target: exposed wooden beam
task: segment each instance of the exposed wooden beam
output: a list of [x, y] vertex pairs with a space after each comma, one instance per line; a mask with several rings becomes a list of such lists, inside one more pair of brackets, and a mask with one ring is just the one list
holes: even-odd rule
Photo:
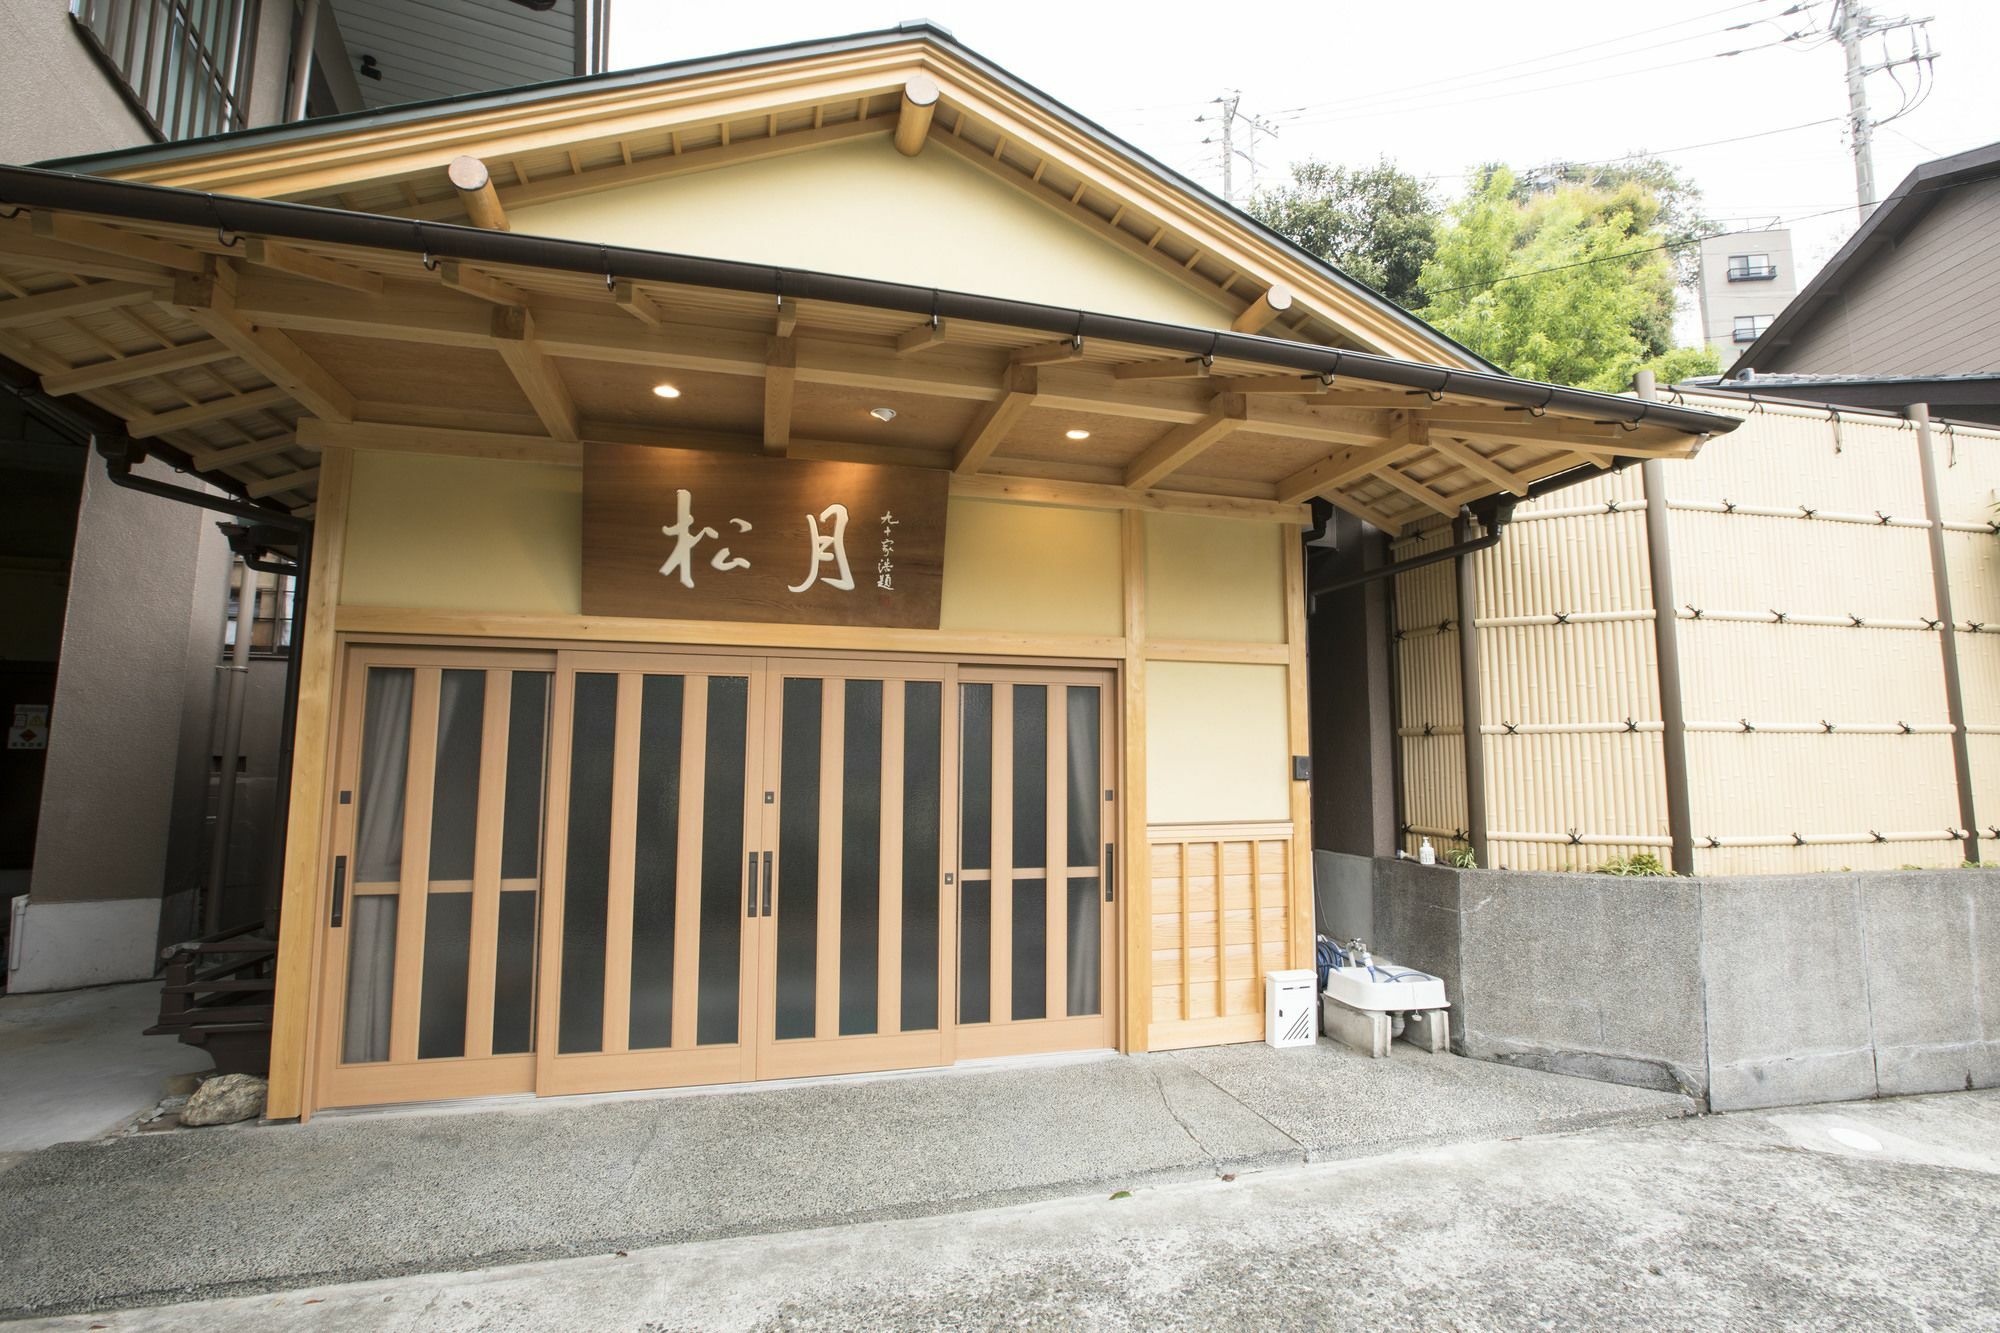
[[244, 240], [244, 257], [248, 263], [308, 278], [372, 295], [380, 295], [385, 287], [381, 275], [346, 264], [338, 263], [285, 244], [247, 236]]
[[477, 157], [462, 154], [453, 158], [447, 166], [447, 176], [453, 186], [466, 213], [474, 225], [489, 230], [505, 231], [510, 229], [507, 217], [491, 178], [487, 165]]
[[1034, 367], [1016, 366], [1008, 370], [1001, 395], [985, 405], [974, 419], [955, 451], [953, 465], [955, 472], [962, 475], [978, 472], [997, 449], [1009, 430], [1034, 401], [1039, 385], [1038, 372]]
[[1222, 391], [1245, 394], [1292, 395], [1319, 395], [1326, 392], [1326, 385], [1317, 375], [1301, 373], [1291, 375], [1279, 374], [1256, 376], [1223, 377], [1217, 380], [1217, 388]]
[[795, 333], [798, 321], [798, 307], [796, 302], [788, 298], [780, 297], [777, 303], [777, 312], [774, 324], [775, 336], [782, 338], [791, 338]]
[[1325, 416], [1310, 406], [1286, 399], [1266, 397], [1246, 397], [1244, 429], [1259, 433], [1277, 434], [1335, 444], [1375, 444], [1385, 439], [1394, 422], [1394, 414], [1384, 414], [1376, 420], [1349, 420]]
[[188, 318], [276, 384], [312, 414], [333, 421], [350, 421], [354, 413], [354, 396], [281, 331], [255, 327], [240, 315], [233, 302], [238, 270], [225, 261], [202, 275], [184, 275], [174, 284], [173, 301]]
[[1434, 451], [1501, 489], [1519, 496], [1527, 495], [1528, 482], [1464, 443], [1433, 432], [1429, 442]]
[[795, 339], [788, 337], [774, 337], [769, 340], [764, 386], [763, 446], [767, 454], [783, 454], [790, 443], [797, 359]]
[[575, 442], [579, 439], [577, 413], [573, 400], [553, 361], [536, 340], [534, 316], [520, 307], [502, 307], [493, 311], [491, 323], [496, 348], [549, 434], [561, 442]]
[[1019, 366], [1037, 366], [1081, 359], [1083, 351], [1080, 339], [1066, 338], [1022, 348], [1010, 353], [1010, 363]]
[[1232, 321], [1232, 329], [1239, 333], [1258, 333], [1292, 306], [1295, 298], [1290, 288], [1282, 283], [1273, 283]]
[[26, 210], [12, 218], [0, 217], [0, 238], [9, 257], [19, 260], [45, 260], [43, 267], [62, 271], [73, 276], [164, 285], [171, 281], [171, 272], [152, 264], [49, 240], [36, 234], [33, 221], [35, 214]]
[[649, 327], [658, 328], [665, 322], [665, 317], [651, 297], [629, 280], [618, 280], [613, 287], [614, 302], [621, 309]]
[[542, 462], [574, 467], [582, 464], [582, 444], [562, 442], [539, 436], [373, 422], [339, 425], [309, 420], [300, 422], [299, 442], [310, 447], [350, 447], [360, 450], [429, 454], [520, 462]]
[[895, 350], [900, 356], [924, 350], [943, 343], [948, 336], [946, 322], [940, 319], [905, 331], [895, 339]]
[[252, 480], [246, 484], [246, 492], [252, 498], [261, 498], [289, 491], [299, 491], [304, 487], [316, 484], [319, 476], [319, 467], [315, 467], [293, 471], [271, 477]]
[[1151, 445], [1129, 464], [1125, 472], [1125, 485], [1132, 489], [1148, 489], [1189, 463], [1241, 426], [1245, 409], [1245, 400], [1240, 394], [1219, 394], [1208, 414], [1198, 421], [1173, 428]]
[[1123, 380], [1206, 378], [1210, 375], [1210, 361], [1205, 357], [1196, 356], [1173, 360], [1135, 362], [1118, 365], [1113, 370], [1114, 377]]
[[207, 471], [234, 466], [282, 452], [300, 444], [295, 435], [288, 433], [226, 448], [197, 450], [190, 455], [190, 460], [197, 471]]
[[516, 307], [526, 307], [530, 302], [529, 295], [520, 289], [470, 265], [457, 261], [445, 260], [438, 263], [437, 275], [445, 286], [496, 305]]
[[157, 286], [126, 282], [98, 282], [38, 294], [16, 297], [0, 302], [0, 328], [23, 327], [62, 318], [79, 316], [154, 301], [166, 290], [165, 285]]
[[203, 337], [192, 342], [79, 367], [41, 377], [43, 391], [53, 396], [64, 396], [224, 360], [236, 355], [231, 348], [217, 340]]
[[142, 439], [224, 418], [291, 404], [291, 397], [285, 389], [274, 386], [239, 394], [235, 394], [169, 411], [143, 414], [127, 421], [127, 430], [133, 437]]
[[178, 271], [199, 272], [205, 267], [209, 257], [188, 247], [92, 222], [69, 215], [38, 210], [33, 213], [31, 225], [34, 233], [45, 239]]
[[1369, 503], [1360, 501], [1344, 490], [1334, 490], [1326, 493], [1323, 498], [1333, 505], [1360, 518], [1392, 536], [1398, 534], [1406, 525], [1406, 520]]
[[1384, 442], [1371, 445], [1351, 446], [1294, 473], [1279, 482], [1276, 489], [1276, 500], [1285, 503], [1298, 503], [1314, 497], [1325, 496], [1383, 466], [1413, 457], [1422, 452], [1421, 446]]
[[1435, 511], [1448, 517], [1456, 516], [1457, 507], [1451, 500], [1427, 485], [1411, 477], [1392, 464], [1384, 464], [1369, 475], [1379, 479]]
[[940, 92], [938, 84], [930, 77], [920, 74], [908, 80], [902, 90], [894, 138], [896, 149], [906, 156], [915, 157], [921, 152], [933, 121]]
[[1250, 498], [1174, 490], [1132, 490], [1122, 486], [1042, 478], [1012, 474], [983, 473], [953, 476], [950, 489], [954, 495], [1107, 510], [1133, 509], [1306, 525], [1311, 519], [1305, 506]]

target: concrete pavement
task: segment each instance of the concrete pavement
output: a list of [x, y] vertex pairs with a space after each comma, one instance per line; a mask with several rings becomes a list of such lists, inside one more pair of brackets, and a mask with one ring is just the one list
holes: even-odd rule
[[1345, 1162], [963, 1214], [730, 1239], [459, 1274], [394, 1279], [127, 1312], [30, 1321], [21, 1333], [313, 1330], [322, 1333], [473, 1330], [1356, 1327], [1374, 1330], [1578, 1327], [1619, 1330], [1854, 1327], [1988, 1330], [2000, 1325], [2000, 1094], [1984, 1092], [1634, 1125], [1389, 1154]]
[[0, 996], [0, 1143], [0, 1169], [17, 1156], [60, 1142], [100, 1137], [155, 1107], [164, 1095], [169, 1076], [212, 1069], [208, 1053], [167, 1038], [143, 1036], [141, 1031], [157, 1019], [161, 995], [158, 981], [68, 991]]
[[30, 1156], [0, 1181], [0, 1315], [101, 1308], [563, 1257], [873, 1220], [955, 1213], [1039, 1199], [1110, 1192], [1431, 1144], [1688, 1114], [1685, 1098], [1407, 1050], [1376, 1062], [1324, 1043], [1280, 1052], [1259, 1045], [1137, 1057], [1099, 1057], [712, 1092], [541, 1102], [465, 1111], [318, 1118], [309, 1125], [191, 1131], [61, 1146]]

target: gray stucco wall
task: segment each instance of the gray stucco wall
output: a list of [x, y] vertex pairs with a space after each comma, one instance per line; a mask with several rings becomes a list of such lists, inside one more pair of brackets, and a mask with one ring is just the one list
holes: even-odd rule
[[0, 162], [22, 163], [133, 146], [152, 141], [149, 131], [116, 90], [74, 29], [63, 0], [0, 0], [0, 52], [4, 52], [5, 78], [0, 80]]
[[1989, 871], [1871, 872], [1815, 875], [1656, 879], [1457, 870], [1377, 860], [1374, 892], [1376, 953], [1444, 978], [1453, 1005], [1454, 1045], [1465, 1055], [1621, 1083], [1689, 1092], [1718, 1111], [2000, 1085], [2000, 875]]

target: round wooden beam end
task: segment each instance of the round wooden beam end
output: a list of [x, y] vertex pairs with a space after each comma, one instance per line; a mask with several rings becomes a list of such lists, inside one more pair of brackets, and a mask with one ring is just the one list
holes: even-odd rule
[[447, 168], [448, 177], [453, 185], [461, 191], [477, 191], [486, 187], [490, 179], [489, 171], [483, 160], [471, 155], [460, 155], [453, 158]]
[[1264, 298], [1265, 302], [1273, 312], [1282, 312], [1290, 308], [1295, 299], [1293, 291], [1283, 283], [1273, 283], [1267, 291]]
[[929, 107], [935, 104], [940, 95], [939, 85], [930, 77], [919, 74], [907, 81], [903, 91], [905, 100], [917, 107]]

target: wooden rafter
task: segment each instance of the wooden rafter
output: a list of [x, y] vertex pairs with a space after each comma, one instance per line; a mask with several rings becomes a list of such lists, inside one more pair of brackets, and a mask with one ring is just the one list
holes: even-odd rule
[[244, 259], [250, 264], [308, 278], [372, 295], [380, 295], [385, 285], [382, 276], [357, 267], [328, 260], [290, 245], [253, 238], [244, 238]]
[[227, 359], [236, 354], [229, 346], [213, 338], [201, 338], [192, 342], [96, 363], [43, 376], [42, 389], [53, 396], [62, 396], [120, 384]]
[[769, 340], [764, 383], [763, 443], [765, 452], [775, 454], [784, 453], [791, 439], [797, 356], [796, 341], [790, 337], [773, 337]]
[[292, 398], [285, 389], [274, 386], [239, 394], [233, 394], [158, 413], [143, 413], [128, 419], [127, 430], [134, 438], [152, 438], [174, 431], [228, 417], [242, 415], [290, 403]]
[[20, 296], [0, 302], [0, 328], [24, 327], [152, 301], [158, 298], [164, 288], [129, 282], [96, 282], [50, 292]]
[[261, 498], [287, 492], [298, 492], [317, 483], [320, 468], [316, 467], [291, 471], [271, 477], [252, 480], [246, 484], [246, 492], [252, 498]]
[[895, 341], [895, 350], [900, 355], [906, 355], [939, 345], [947, 340], [949, 333], [946, 322], [941, 319], [917, 326], [898, 335]]
[[[1123, 380], [1206, 378], [1210, 375], [1211, 364], [1207, 358], [1198, 356], [1174, 360], [1134, 362], [1119, 365], [1113, 368], [1114, 377]], [[1217, 385], [1220, 390], [1229, 391], [1229, 386], [1225, 383]]]
[[628, 280], [619, 280], [613, 288], [614, 300], [618, 307], [649, 327], [658, 328], [665, 322], [665, 316], [650, 296]]
[[232, 467], [282, 452], [299, 445], [295, 435], [288, 433], [225, 448], [195, 450], [189, 458], [197, 471], [206, 471]]
[[174, 285], [172, 300], [189, 319], [260, 372], [312, 414], [334, 421], [352, 420], [354, 413], [354, 396], [281, 331], [255, 327], [238, 313], [233, 300], [239, 273], [233, 263], [215, 262], [209, 272], [182, 276]]
[[524, 308], [530, 304], [530, 297], [520, 289], [489, 274], [483, 270], [461, 262], [446, 260], [438, 263], [437, 272], [439, 279], [445, 286], [496, 305]]
[[551, 357], [537, 341], [535, 319], [527, 310], [516, 307], [499, 307], [490, 316], [494, 345], [546, 430], [557, 440], [571, 443], [579, 439], [577, 409]]
[[1125, 471], [1124, 484], [1131, 489], [1148, 489], [1184, 467], [1241, 426], [1245, 416], [1245, 401], [1241, 395], [1224, 394], [1217, 397], [1208, 413], [1198, 421], [1174, 427], [1132, 461]]
[[957, 474], [977, 473], [997, 449], [1013, 425], [1034, 402], [1039, 388], [1038, 372], [1034, 367], [1016, 366], [1008, 370], [1000, 395], [983, 407], [971, 424], [954, 453], [953, 467]]
[[205, 268], [206, 256], [191, 248], [96, 223], [69, 215], [37, 211], [32, 216], [32, 230], [46, 239], [177, 271], [198, 272]]
[[1457, 514], [1457, 506], [1449, 499], [1425, 484], [1411, 477], [1395, 465], [1386, 464], [1370, 474], [1428, 507], [1448, 517]]
[[1527, 481], [1476, 450], [1468, 444], [1447, 436], [1433, 432], [1429, 439], [1430, 446], [1439, 454], [1490, 483], [1518, 496], [1526, 496], [1528, 487]]

